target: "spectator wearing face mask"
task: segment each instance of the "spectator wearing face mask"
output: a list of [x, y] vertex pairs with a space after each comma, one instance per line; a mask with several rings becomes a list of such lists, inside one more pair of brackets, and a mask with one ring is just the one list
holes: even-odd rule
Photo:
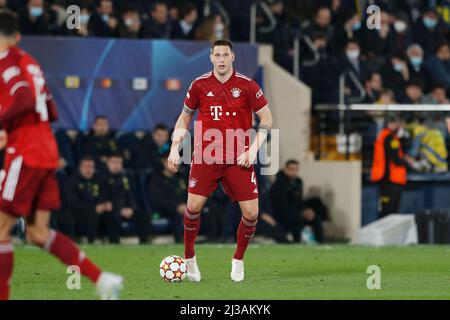
[[426, 9], [421, 18], [417, 21], [412, 30], [414, 42], [418, 43], [423, 49], [425, 58], [427, 58], [431, 55], [436, 51], [436, 46], [444, 40], [444, 36], [442, 34], [440, 30], [439, 21], [439, 17], [437, 13], [434, 9]]
[[22, 34], [27, 35], [46, 35], [50, 33], [49, 26], [49, 17], [48, 13], [44, 9], [44, 5], [43, 0], [28, 0], [26, 8], [21, 11], [19, 15], [19, 20], [20, 30]]
[[119, 38], [137, 38], [140, 36], [141, 28], [141, 22], [139, 14], [137, 10], [130, 8], [126, 8], [122, 14], [118, 24], [118, 34]]
[[348, 13], [345, 13], [342, 19], [342, 23], [336, 23], [336, 50], [339, 55], [345, 52], [345, 47], [349, 40], [355, 40], [361, 44], [364, 27], [363, 22], [358, 14], [352, 11]]
[[449, 43], [445, 42], [439, 44], [436, 51], [436, 54], [430, 57], [426, 62], [426, 67], [429, 72], [431, 76], [433, 83], [438, 83], [444, 85], [446, 89], [450, 89], [450, 48]]
[[91, 16], [88, 23], [88, 29], [90, 34], [96, 37], [115, 37], [117, 34], [117, 25], [118, 21], [114, 16], [114, 11], [113, 2], [110, 0], [101, 0], [95, 12]]
[[396, 96], [400, 96], [403, 91], [405, 87], [406, 82], [410, 80], [410, 75], [406, 58], [402, 53], [397, 53], [392, 56], [384, 65], [380, 70], [385, 88], [390, 88], [395, 91]]
[[416, 44], [411, 44], [407, 49], [406, 53], [408, 58], [408, 67], [410, 74], [410, 79], [421, 79], [425, 85], [426, 90], [429, 86], [430, 81], [431, 83], [430, 75], [424, 64], [424, 53], [420, 45]]
[[[361, 52], [359, 43], [355, 40], [351, 40], [347, 43], [344, 56], [342, 60], [342, 65], [348, 77], [352, 74], [363, 84], [368, 72], [368, 67], [365, 61], [361, 59]], [[359, 89], [353, 81], [347, 81], [346, 84], [347, 84], [346, 91], [348, 96], [353, 97], [360, 95]]]
[[91, 15], [87, 7], [85, 6], [81, 6], [79, 22], [80, 22], [80, 28], [68, 29], [66, 24], [63, 24], [61, 33], [64, 35], [69, 36], [75, 36], [86, 37], [89, 35], [88, 26], [89, 20]]
[[412, 42], [412, 35], [409, 29], [409, 23], [408, 18], [406, 13], [401, 12], [395, 15], [395, 20], [390, 29], [388, 37], [388, 53], [402, 52], [406, 51], [406, 49]]

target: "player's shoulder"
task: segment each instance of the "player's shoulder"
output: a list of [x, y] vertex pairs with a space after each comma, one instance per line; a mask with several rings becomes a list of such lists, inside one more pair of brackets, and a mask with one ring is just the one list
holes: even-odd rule
[[251, 83], [253, 81], [250, 77], [246, 75], [236, 71], [235, 75], [237, 79], [242, 80], [242, 81]]
[[212, 71], [205, 73], [199, 76], [192, 81], [193, 83], [200, 82], [204, 82], [209, 80], [212, 76]]

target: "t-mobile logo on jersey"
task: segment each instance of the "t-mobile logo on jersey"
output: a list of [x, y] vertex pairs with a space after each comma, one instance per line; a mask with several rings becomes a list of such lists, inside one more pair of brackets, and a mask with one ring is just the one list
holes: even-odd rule
[[222, 112], [222, 106], [210, 106], [211, 114], [212, 117], [213, 115], [213, 120], [218, 121], [220, 120], [219, 116], [225, 115], [228, 116], [233, 115], [231, 116], [236, 116], [237, 113], [235, 112]]
[[220, 121], [219, 116], [222, 116], [222, 106], [210, 106], [211, 114], [213, 116], [213, 120], [218, 121], [219, 119]]

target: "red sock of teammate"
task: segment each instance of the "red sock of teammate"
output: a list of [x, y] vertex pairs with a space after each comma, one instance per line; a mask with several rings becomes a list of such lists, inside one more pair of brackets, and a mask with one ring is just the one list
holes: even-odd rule
[[194, 246], [200, 227], [200, 212], [193, 212], [186, 208], [184, 216], [184, 235], [185, 255], [185, 259], [189, 259], [195, 256]]
[[49, 252], [53, 255], [57, 257], [62, 262], [68, 266], [71, 265], [75, 265], [79, 267], [81, 274], [87, 277], [94, 283], [96, 283], [101, 273], [101, 270], [85, 256], [84, 252], [80, 251], [74, 242], [64, 235], [51, 229], [49, 237], [43, 246], [44, 249]]
[[242, 218], [238, 228], [237, 235], [237, 247], [234, 255], [234, 259], [241, 260], [243, 259], [246, 250], [250, 242], [254, 235], [256, 228], [257, 220], [253, 221], [248, 220], [243, 217]]
[[13, 247], [10, 241], [0, 242], [0, 300], [8, 300], [9, 298], [10, 285], [13, 269]]

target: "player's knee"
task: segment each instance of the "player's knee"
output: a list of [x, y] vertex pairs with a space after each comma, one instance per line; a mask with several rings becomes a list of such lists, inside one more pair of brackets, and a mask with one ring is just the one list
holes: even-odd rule
[[249, 221], [256, 221], [258, 218], [258, 211], [243, 211], [243, 213], [242, 213], [245, 219]]
[[38, 246], [43, 246], [45, 243], [48, 237], [48, 230], [46, 229], [35, 228], [33, 227], [29, 227], [28, 229], [27, 227], [26, 237], [28, 242]]
[[188, 201], [187, 204], [187, 208], [189, 212], [194, 213], [200, 213], [203, 208], [202, 209], [202, 204], [201, 202], [193, 201]]

